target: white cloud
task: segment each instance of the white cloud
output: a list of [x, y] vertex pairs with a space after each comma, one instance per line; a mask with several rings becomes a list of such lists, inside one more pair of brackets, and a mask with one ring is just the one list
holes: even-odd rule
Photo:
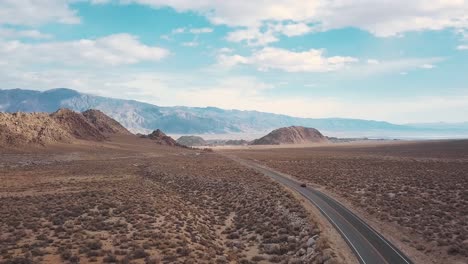
[[458, 47], [457, 45], [457, 50], [468, 50], [468, 45], [459, 45]]
[[220, 54], [217, 59], [220, 66], [227, 67], [231, 67], [235, 66], [239, 64], [247, 64], [249, 63], [249, 59], [246, 57], [241, 56], [236, 54], [234, 55], [232, 55]]
[[202, 34], [211, 33], [214, 31], [213, 29], [208, 27], [198, 28], [191, 28], [182, 27], [174, 29], [173, 29], [171, 33], [174, 34], [190, 33], [198, 35], [198, 34]]
[[388, 60], [379, 60], [377, 64], [372, 60], [368, 60], [365, 64], [363, 63], [353, 65], [353, 67], [346, 68], [343, 74], [345, 75], [357, 77], [362, 78], [372, 75], [386, 74], [393, 73], [398, 73], [402, 75], [407, 75], [409, 71], [417, 69], [428, 69], [436, 67], [436, 63], [440, 62], [445, 60], [445, 58], [437, 57], [431, 57], [429, 58], [407, 58]]
[[185, 32], [186, 30], [186, 29], [182, 27], [183, 28], [177, 28], [172, 30], [172, 34], [180, 34]]
[[189, 47], [194, 47], [199, 45], [199, 43], [195, 41], [190, 41], [192, 42], [184, 42], [180, 45], [184, 46]]
[[461, 36], [462, 40], [467, 41], [468, 41], [468, 29], [466, 28], [460, 28], [456, 30], [456, 33]]
[[69, 24], [75, 24], [80, 22], [80, 20], [76, 13], [76, 11], [71, 9], [67, 0], [2, 0], [0, 3], [0, 24], [21, 25], [37, 25], [51, 22], [55, 22]]
[[206, 16], [213, 24], [224, 24], [232, 26], [248, 26], [246, 27], [259, 26], [264, 21], [271, 20], [275, 21], [290, 20], [302, 20], [307, 19], [310, 15], [314, 14], [318, 4], [317, 1], [289, 0], [271, 1], [246, 1], [248, 0], [232, 1], [204, 0], [203, 1], [181, 0], [165, 1], [167, 0], [132, 0], [131, 2], [139, 3], [145, 5], [149, 5], [155, 8], [159, 8], [169, 6], [181, 12], [190, 11], [196, 11]]
[[352, 0], [276, 0], [254, 1], [249, 0], [229, 1], [207, 0], [200, 1], [184, 0], [131, 0], [134, 2], [158, 8], [165, 6], [170, 6], [181, 12], [188, 11], [194, 11], [206, 16], [213, 24], [225, 24], [231, 26], [239, 26], [251, 28], [258, 28], [268, 22], [275, 21], [291, 21], [297, 23], [316, 23], [324, 30], [348, 27], [354, 27], [368, 31], [377, 36], [384, 37], [395, 36], [409, 31], [436, 30], [447, 28], [464, 29], [468, 28], [468, 2], [464, 0], [437, 0], [433, 1], [419, 0], [406, 1], [402, 0], [385, 1], [365, 0], [356, 1]]
[[271, 69], [276, 69], [288, 72], [326, 72], [338, 70], [343, 68], [347, 65], [358, 61], [358, 59], [351, 57], [334, 56], [330, 57], [324, 57], [324, 50], [311, 49], [306, 51], [298, 52], [291, 51], [284, 49], [269, 47], [267, 47], [253, 53], [250, 57], [245, 57], [238, 55], [226, 55], [222, 54], [218, 56], [218, 63], [223, 66], [233, 66], [239, 64], [247, 64], [255, 66], [258, 69], [264, 71]]
[[101, 4], [105, 4], [111, 2], [111, 0], [91, 0], [91, 3], [96, 5]]
[[53, 42], [34, 44], [25, 43], [18, 41], [12, 41], [0, 42], [0, 63], [6, 63], [12, 65], [48, 64], [61, 65], [116, 65], [133, 64], [145, 61], [158, 61], [167, 56], [169, 52], [162, 48], [143, 44], [134, 36], [127, 34], [116, 34], [92, 40], [90, 39], [83, 39], [75, 41], [61, 42]]
[[[364, 0], [357, 1], [353, 0], [275, 0], [253, 1], [248, 0], [230, 1], [206, 0], [201, 1], [183, 0], [121, 0], [122, 4], [132, 2], [159, 8], [169, 6], [181, 12], [194, 11], [206, 16], [213, 24], [223, 24], [235, 27], [258, 28], [272, 24], [277, 24], [276, 30], [287, 36], [295, 36], [304, 34], [311, 31], [310, 23], [315, 24], [314, 30], [325, 30], [348, 27], [356, 27], [382, 37], [395, 36], [409, 31], [436, 30], [453, 28], [460, 32], [465, 32], [468, 27], [468, 2], [464, 0], [440, 0], [432, 1], [420, 0], [406, 1], [400, 0], [386, 1]], [[81, 22], [76, 12], [69, 5], [77, 0], [1, 0], [0, 5], [0, 24], [21, 25], [35, 25], [49, 23], [63, 23], [72, 24]], [[105, 4], [110, 0], [88, 0], [93, 4]]]
[[190, 32], [194, 34], [200, 34], [209, 33], [213, 32], [213, 29], [211, 28], [206, 27], [204, 28], [194, 28], [190, 29]]
[[438, 30], [446, 28], [468, 28], [468, 2], [461, 0], [445, 0], [429, 1], [421, 0], [405, 1], [401, 0], [387, 1], [361, 0], [363, 1], [342, 0], [344, 1], [326, 1], [321, 7], [319, 18], [323, 25], [324, 29], [329, 29], [346, 27], [350, 26], [359, 28], [370, 32], [377, 36], [384, 37], [395, 36], [409, 31], [432, 30]]
[[234, 50], [230, 48], [224, 47], [220, 49], [219, 48], [218, 53], [232, 53]]
[[279, 40], [274, 34], [274, 30], [269, 30], [262, 32], [257, 28], [250, 28], [248, 29], [242, 29], [234, 31], [228, 33], [226, 39], [231, 42], [246, 42], [247, 45], [252, 46], [262, 46], [267, 45], [270, 43], [275, 42]]
[[426, 64], [421, 65], [420, 67], [424, 69], [432, 69], [436, 67], [435, 65], [426, 63]]
[[368, 59], [367, 62], [369, 64], [375, 65], [380, 63], [378, 60], [374, 59]]
[[264, 46], [269, 44], [275, 42], [279, 41], [279, 37], [281, 34], [290, 37], [303, 35], [312, 31], [312, 27], [310, 27], [304, 23], [285, 23], [287, 24], [279, 23], [273, 24], [271, 23], [264, 27], [255, 27], [240, 29], [234, 30], [236, 31], [229, 32], [226, 38], [228, 41], [235, 42], [244, 42], [250, 46]]
[[20, 38], [41, 39], [48, 39], [52, 38], [52, 35], [41, 33], [40, 31], [36, 30], [19, 30], [1, 27], [0, 28], [0, 39], [16, 39]]
[[312, 31], [314, 29], [305, 23], [288, 23], [284, 24], [280, 23], [278, 24], [270, 26], [275, 30], [273, 31], [281, 33], [284, 35], [289, 36], [287, 37], [298, 36], [303, 35]]
[[173, 39], [168, 35], [161, 35], [160, 38], [166, 40], [166, 41], [170, 41]]

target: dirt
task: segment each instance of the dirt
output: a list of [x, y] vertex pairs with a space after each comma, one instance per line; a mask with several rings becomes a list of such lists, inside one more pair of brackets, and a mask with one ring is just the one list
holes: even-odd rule
[[468, 263], [468, 240], [468, 141], [436, 141], [434, 142], [400, 142], [380, 144], [350, 144], [310, 148], [257, 149], [231, 150], [223, 150], [241, 157], [254, 160], [272, 168], [291, 175], [330, 194], [351, 208], [393, 241], [406, 253], [418, 263]]
[[[329, 243], [326, 234], [296, 198], [279, 185], [263, 175], [239, 165], [215, 153], [155, 144], [149, 139], [128, 135], [114, 135], [104, 142], [78, 141], [74, 144], [53, 144], [45, 148], [22, 148], [21, 151], [0, 149], [0, 263], [91, 263], [113, 262], [126, 263], [323, 263], [335, 263], [339, 255], [333, 243]], [[317, 244], [308, 247], [306, 242], [312, 237], [316, 237]]]
[[289, 127], [281, 128], [275, 130], [271, 132], [267, 135], [250, 143], [252, 145], [270, 145], [293, 144], [316, 143], [323, 143], [328, 141], [317, 129], [298, 126], [293, 126]]

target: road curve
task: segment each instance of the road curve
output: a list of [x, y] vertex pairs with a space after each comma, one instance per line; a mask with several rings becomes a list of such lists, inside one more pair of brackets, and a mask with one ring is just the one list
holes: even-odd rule
[[282, 184], [299, 193], [315, 205], [337, 230], [355, 254], [360, 263], [367, 264], [412, 264], [413, 262], [381, 235], [357, 216], [338, 202], [330, 197], [319, 191], [309, 187], [300, 187], [301, 183], [274, 170], [250, 161], [244, 160], [234, 156], [223, 154], [227, 157], [247, 167], [249, 167], [270, 177]]

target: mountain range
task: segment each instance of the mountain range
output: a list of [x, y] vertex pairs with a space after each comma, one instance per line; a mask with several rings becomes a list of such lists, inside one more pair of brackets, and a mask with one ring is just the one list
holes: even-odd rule
[[468, 127], [466, 123], [454, 124], [446, 123], [424, 124], [412, 124], [400, 125], [382, 121], [341, 118], [301, 118], [283, 115], [253, 111], [227, 110], [214, 107], [190, 107], [180, 106], [166, 107], [130, 100], [117, 99], [87, 94], [65, 88], [59, 88], [45, 91], [18, 89], [0, 90], [0, 112], [53, 112], [60, 108], [67, 108], [81, 112], [91, 109], [98, 109], [116, 120], [131, 131], [145, 133], [158, 128], [170, 134], [213, 134], [236, 133], [261, 133], [281, 127], [292, 126], [314, 127], [327, 134], [325, 135], [382, 137], [400, 135], [408, 137], [425, 134], [437, 137], [461, 137], [468, 134]]

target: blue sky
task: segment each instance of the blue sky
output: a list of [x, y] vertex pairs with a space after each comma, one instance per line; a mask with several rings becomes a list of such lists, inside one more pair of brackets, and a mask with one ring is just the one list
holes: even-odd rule
[[161, 105], [214, 106], [230, 109], [255, 110], [305, 117], [348, 117], [391, 121], [396, 123], [417, 122], [467, 122], [468, 104], [468, 1], [460, 0], [416, 1], [334, 0], [219, 1], [213, 0], [125, 0], [117, 1], [95, 0], [1, 0], [0, 5], [0, 80], [4, 89], [20, 87], [41, 90], [59, 87], [67, 87], [88, 93], [118, 98], [133, 99]]

